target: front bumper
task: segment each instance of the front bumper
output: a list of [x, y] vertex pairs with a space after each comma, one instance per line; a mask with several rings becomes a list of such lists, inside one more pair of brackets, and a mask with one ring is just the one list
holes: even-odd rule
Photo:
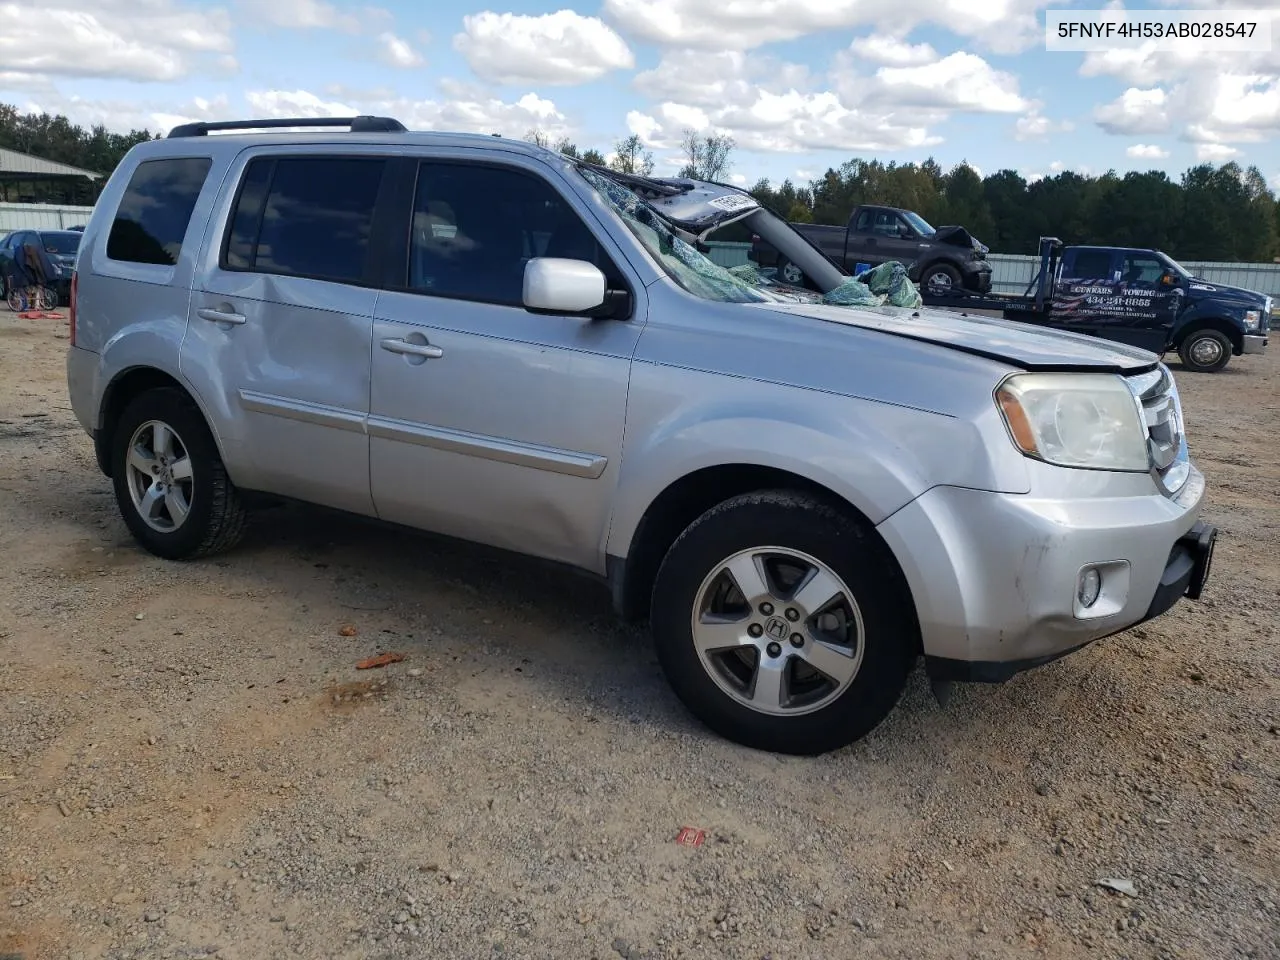
[[1242, 339], [1242, 354], [1246, 355], [1253, 354], [1261, 354], [1265, 353], [1268, 343], [1268, 337], [1265, 335], [1244, 335]]
[[962, 282], [964, 289], [980, 294], [986, 294], [991, 291], [993, 274], [991, 266], [985, 261], [976, 261], [964, 270]]
[[[1197, 598], [1208, 574], [1216, 531], [1196, 521], [1205, 486], [1203, 476], [1195, 468], [1176, 500], [1158, 495], [1052, 499], [937, 486], [886, 520], [878, 528], [901, 563], [915, 601], [927, 666], [934, 679], [997, 681], [1062, 656], [1092, 642], [1162, 614], [1184, 596]], [[1082, 570], [1097, 566], [1101, 575], [1101, 594], [1091, 609], [1081, 609], [1076, 596]]]

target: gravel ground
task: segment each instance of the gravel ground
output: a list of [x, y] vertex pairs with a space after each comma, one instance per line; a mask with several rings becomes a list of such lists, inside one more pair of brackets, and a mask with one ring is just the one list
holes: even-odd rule
[[[533, 564], [293, 507], [264, 512], [235, 553], [191, 565], [165, 564], [133, 546], [65, 398], [62, 324], [0, 315], [0, 958], [497, 957], [597, 958], [1280, 957], [1280, 707], [1280, 548], [1280, 356], [1238, 358], [1220, 375], [1178, 374], [1197, 459], [1211, 480], [1207, 515], [1223, 529], [1207, 599], [999, 687], [961, 687], [942, 709], [918, 672], [897, 712], [861, 745], [816, 760], [765, 756], [716, 739], [690, 720], [666, 687], [644, 634], [615, 624], [603, 589]], [[382, 670], [356, 671], [358, 660], [388, 650], [407, 658]], [[674, 842], [683, 826], [706, 830], [701, 847]]]

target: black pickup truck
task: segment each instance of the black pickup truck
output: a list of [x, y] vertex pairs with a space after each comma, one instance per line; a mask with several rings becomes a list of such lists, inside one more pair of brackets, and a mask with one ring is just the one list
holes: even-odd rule
[[[790, 224], [832, 261], [849, 273], [855, 275], [887, 261], [896, 260], [906, 265], [909, 278], [921, 288], [939, 294], [965, 290], [981, 294], [991, 290], [991, 267], [985, 258], [989, 250], [963, 227], [953, 226], [935, 228], [913, 211], [880, 205], [858, 205], [852, 212], [845, 227], [797, 223]], [[803, 284], [803, 277], [799, 269], [759, 237], [753, 237], [749, 258], [762, 268], [777, 267], [779, 280], [795, 285]]]
[[1159, 250], [1101, 246], [1065, 246], [1055, 237], [1040, 238], [1040, 269], [1023, 295], [971, 295], [958, 291], [946, 295], [921, 289], [925, 305], [998, 312], [1006, 319], [1055, 327], [1138, 346], [1160, 354], [1176, 350], [1186, 370], [1214, 373], [1225, 368], [1233, 355], [1265, 353], [1273, 298], [1259, 293], [1200, 279]]

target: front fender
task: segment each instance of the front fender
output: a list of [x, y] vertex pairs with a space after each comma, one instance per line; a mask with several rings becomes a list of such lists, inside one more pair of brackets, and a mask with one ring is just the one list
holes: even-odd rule
[[733, 377], [639, 364], [634, 369], [616, 506], [605, 546], [609, 555], [626, 556], [639, 523], [651, 504], [673, 483], [703, 468], [745, 464], [785, 471], [827, 488], [859, 511], [875, 525], [939, 483], [1016, 493], [1031, 489], [1022, 457], [1000, 457], [1001, 446], [985, 443], [981, 425], [938, 413]]

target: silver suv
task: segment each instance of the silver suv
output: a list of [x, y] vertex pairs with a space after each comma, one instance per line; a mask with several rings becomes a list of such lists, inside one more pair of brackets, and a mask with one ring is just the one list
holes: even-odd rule
[[[113, 174], [85, 230], [76, 270], [67, 369], [71, 400], [132, 533], [153, 554], [179, 561], [231, 548], [245, 529], [248, 492], [291, 498], [569, 564], [607, 581], [620, 616], [649, 619], [662, 667], [682, 702], [713, 730], [745, 745], [786, 753], [819, 753], [861, 738], [891, 712], [918, 657], [940, 689], [955, 680], [999, 681], [1197, 598], [1208, 574], [1216, 530], [1198, 521], [1205, 481], [1188, 456], [1174, 379], [1154, 355], [1111, 342], [945, 311], [841, 304], [851, 280], [788, 225], [742, 191], [713, 183], [625, 176], [507, 138], [410, 132], [388, 117], [191, 124], [133, 149]], [[734, 222], [765, 239], [808, 275], [805, 290], [715, 265], [702, 251], [706, 237]]]

